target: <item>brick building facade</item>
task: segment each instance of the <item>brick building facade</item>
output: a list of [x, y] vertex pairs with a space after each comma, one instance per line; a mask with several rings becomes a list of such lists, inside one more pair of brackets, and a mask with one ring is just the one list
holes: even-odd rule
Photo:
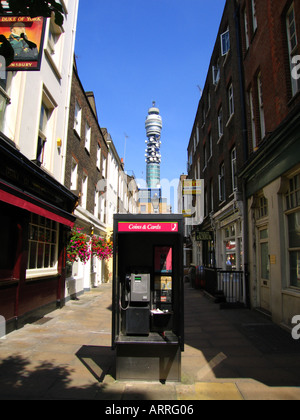
[[249, 294], [252, 306], [260, 309], [271, 316], [275, 322], [290, 329], [293, 316], [300, 313], [300, 239], [299, 235], [300, 217], [299, 207], [300, 203], [300, 133], [299, 129], [300, 119], [300, 80], [296, 65], [300, 59], [300, 6], [298, 1], [266, 0], [242, 0], [240, 4], [240, 12], [247, 115], [249, 159], [241, 174], [244, 181], [247, 207], [247, 217], [245, 221], [248, 231]]
[[[188, 148], [188, 178], [204, 178], [205, 211], [203, 224], [193, 227], [190, 236], [193, 240], [193, 262], [209, 268], [234, 271], [243, 270], [243, 281], [240, 285], [238, 298], [269, 315], [278, 324], [291, 328], [293, 316], [300, 313], [300, 160], [299, 154], [300, 140], [300, 75], [299, 68], [300, 6], [298, 2], [290, 0], [227, 0], [204, 88]], [[197, 232], [210, 231], [212, 236], [202, 235], [206, 240], [197, 241]], [[229, 275], [230, 281], [238, 278], [233, 275]]]
[[[107, 233], [106, 218], [106, 203], [103, 199], [98, 183], [107, 179], [107, 172], [108, 147], [99, 124], [93, 92], [85, 92], [77, 72], [76, 63], [74, 63], [72, 81], [72, 86], [70, 106], [70, 117], [68, 129], [68, 137], [65, 176], [65, 186], [78, 196], [78, 204], [75, 212], [76, 220], [75, 227], [79, 228], [86, 234], [90, 236], [95, 235], [105, 238]], [[93, 257], [87, 264], [78, 262], [73, 264], [68, 271], [67, 286], [66, 294], [72, 297], [105, 281], [105, 268], [104, 263]]]
[[[237, 24], [236, 6], [234, 1], [227, 1], [224, 11], [201, 99], [200, 99], [197, 113], [188, 148], [189, 161], [188, 166], [188, 179], [204, 179], [204, 220], [202, 224], [196, 227], [192, 227], [193, 251], [193, 260], [196, 264], [225, 269], [230, 264], [235, 270], [243, 270], [244, 266], [243, 253], [244, 236], [243, 228], [242, 181], [238, 177], [238, 172], [245, 161], [244, 142], [244, 136], [245, 114], [241, 92], [242, 75], [240, 64], [240, 35]], [[197, 241], [197, 231], [210, 232], [211, 241]]]

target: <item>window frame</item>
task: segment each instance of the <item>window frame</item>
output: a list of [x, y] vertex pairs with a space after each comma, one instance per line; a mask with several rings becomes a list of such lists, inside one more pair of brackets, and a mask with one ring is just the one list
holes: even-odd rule
[[[59, 236], [59, 223], [54, 221], [38, 215], [31, 213], [31, 218], [29, 223], [28, 240], [28, 256], [26, 274], [26, 280], [35, 279], [41, 277], [45, 277], [54, 276], [58, 274], [58, 258]], [[52, 236], [53, 232], [55, 232], [55, 241], [50, 241], [48, 242], [39, 237], [39, 232], [42, 231], [47, 232]], [[32, 255], [31, 252], [32, 251], [31, 246], [35, 242], [37, 245], [36, 249], [35, 262], [35, 268], [30, 268], [30, 263]], [[40, 244], [43, 244], [43, 260], [44, 262], [42, 267], [38, 267], [38, 252]], [[45, 266], [45, 253], [46, 245], [49, 245], [51, 252], [49, 256], [49, 262], [48, 266]], [[51, 247], [54, 247], [54, 258], [55, 262], [52, 267], [50, 264], [52, 250]], [[34, 233], [34, 229], [33, 227], [37, 228], [38, 235], [37, 239], [30, 238]]]
[[220, 35], [221, 41], [221, 54], [222, 56], [226, 56], [230, 50], [231, 47], [230, 42], [230, 32], [228, 27], [227, 30]]
[[[293, 2], [286, 15], [286, 28], [288, 48], [289, 58], [289, 64], [291, 76], [290, 75], [291, 79], [292, 98], [300, 91], [300, 77], [294, 77], [299, 74], [295, 70], [299, 67], [298, 54], [298, 40], [296, 22], [294, 2]], [[294, 34], [291, 34], [291, 28], [292, 24], [294, 27]], [[293, 36], [295, 39], [295, 44], [293, 47], [292, 40]], [[290, 16], [293, 12], [293, 19], [290, 23]]]
[[77, 99], [75, 99], [75, 103], [74, 118], [74, 130], [81, 139], [81, 134], [82, 116], [82, 109]]
[[291, 261], [292, 253], [296, 253], [300, 254], [300, 242], [298, 246], [291, 246], [291, 242], [289, 226], [289, 220], [291, 216], [298, 214], [300, 215], [300, 171], [289, 178], [289, 185], [287, 191], [285, 195], [285, 213], [286, 221], [287, 255], [287, 269], [288, 287], [296, 291], [300, 291], [300, 255], [299, 256], [299, 266], [297, 266], [297, 272], [299, 269], [299, 285], [292, 284], [292, 272]]

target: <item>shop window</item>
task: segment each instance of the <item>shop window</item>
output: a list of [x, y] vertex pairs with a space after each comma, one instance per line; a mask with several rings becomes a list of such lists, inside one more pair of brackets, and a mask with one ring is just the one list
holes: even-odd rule
[[288, 215], [288, 221], [289, 243], [289, 249], [290, 271], [290, 286], [300, 288], [300, 211]]
[[299, 174], [289, 180], [289, 190], [286, 196], [286, 202], [287, 210], [289, 210], [293, 209], [298, 206], [300, 206], [300, 174]]
[[58, 230], [58, 223], [35, 214], [31, 214], [31, 219], [29, 225], [29, 236], [28, 240], [29, 244], [28, 249], [28, 262], [26, 275], [27, 279], [46, 275], [57, 274], [58, 244], [59, 235]]
[[291, 179], [289, 183], [289, 189], [286, 196], [287, 215], [288, 231], [288, 247], [289, 259], [290, 281], [290, 286], [293, 287], [300, 288], [300, 212], [299, 208], [300, 204], [300, 173]]
[[232, 224], [225, 229], [225, 238], [226, 266], [226, 270], [236, 270], [237, 268], [237, 259], [236, 252], [237, 254], [236, 243], [236, 225]]

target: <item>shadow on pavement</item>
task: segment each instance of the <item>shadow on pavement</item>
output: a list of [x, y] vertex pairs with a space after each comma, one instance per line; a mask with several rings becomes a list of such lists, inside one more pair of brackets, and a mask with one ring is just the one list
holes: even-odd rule
[[[74, 379], [72, 375], [75, 371], [70, 367], [62, 366], [58, 366], [51, 363], [41, 363], [33, 368], [31, 362], [25, 358], [18, 356], [12, 356], [0, 362], [0, 400], [70, 400], [85, 399], [89, 400], [93, 399], [100, 400], [122, 400], [123, 394], [123, 389], [113, 389], [107, 384], [101, 382], [103, 376], [98, 376], [98, 370], [86, 360], [90, 360], [102, 367], [102, 362], [97, 358], [104, 354], [104, 360], [107, 352], [107, 348], [96, 347], [96, 357], [90, 357], [91, 349], [82, 348], [79, 352], [78, 356], [83, 363], [93, 374], [97, 381], [91, 381], [91, 385], [77, 386], [74, 385]], [[135, 398], [141, 400], [145, 399], [143, 393], [136, 392]], [[95, 349], [92, 349], [92, 353], [95, 354]]]
[[235, 309], [223, 310], [201, 291], [192, 289], [189, 284], [185, 284], [185, 329], [186, 357], [189, 351], [191, 357], [186, 359], [187, 369], [192, 373], [192, 365], [195, 369], [197, 359], [198, 368], [194, 376], [195, 381], [201, 381], [218, 379], [252, 379], [271, 387], [300, 386], [300, 342], [293, 340], [290, 334], [256, 311], [245, 309]]

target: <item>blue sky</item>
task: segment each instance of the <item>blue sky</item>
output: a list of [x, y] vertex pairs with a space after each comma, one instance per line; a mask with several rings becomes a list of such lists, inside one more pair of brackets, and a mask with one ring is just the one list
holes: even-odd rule
[[[145, 120], [149, 108], [155, 100], [163, 121], [161, 153], [162, 154], [161, 179], [173, 180], [179, 178], [182, 173], [186, 173], [187, 148], [200, 97], [200, 92], [197, 86], [204, 87], [211, 55], [213, 50], [226, 0], [100, 0], [80, 0], [75, 52], [80, 79], [85, 90], [94, 91], [100, 126], [107, 128], [121, 157], [125, 157], [125, 169], [134, 172], [137, 179], [146, 179], [145, 148]], [[125, 134], [127, 137], [125, 150]]]

